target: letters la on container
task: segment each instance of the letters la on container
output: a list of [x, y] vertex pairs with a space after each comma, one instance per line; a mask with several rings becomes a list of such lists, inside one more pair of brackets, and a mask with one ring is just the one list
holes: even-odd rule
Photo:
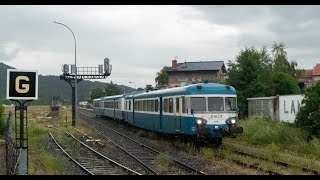
[[37, 100], [38, 98], [38, 73], [37, 71], [23, 70], [11, 69], [7, 69], [7, 99], [20, 100], [18, 99], [25, 100]]

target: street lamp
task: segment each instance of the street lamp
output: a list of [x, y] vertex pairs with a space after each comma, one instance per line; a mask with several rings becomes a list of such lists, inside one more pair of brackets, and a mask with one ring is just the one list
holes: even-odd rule
[[77, 110], [77, 70], [76, 55], [76, 39], [74, 34], [72, 30], [66, 25], [65, 24], [54, 21], [54, 23], [59, 24], [64, 26], [70, 30], [73, 36], [75, 45], [75, 120], [76, 122]]
[[129, 81], [129, 83], [133, 83], [135, 87], [136, 90], [136, 84], [133, 82]]

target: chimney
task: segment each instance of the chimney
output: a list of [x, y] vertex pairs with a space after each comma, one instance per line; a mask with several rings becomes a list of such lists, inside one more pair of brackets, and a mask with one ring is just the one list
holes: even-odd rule
[[177, 70], [177, 60], [172, 60], [172, 70]]

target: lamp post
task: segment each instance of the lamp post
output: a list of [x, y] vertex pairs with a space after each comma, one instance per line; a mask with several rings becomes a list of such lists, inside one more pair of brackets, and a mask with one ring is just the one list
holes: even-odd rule
[[[54, 23], [59, 24], [64, 26], [70, 30], [72, 34], [74, 39], [75, 51], [75, 120], [76, 122], [77, 108], [77, 70], [76, 55], [76, 39], [74, 34], [72, 30], [66, 25], [65, 24], [54, 21]], [[72, 122], [72, 126], [75, 126], [75, 122]]]
[[135, 87], [136, 90], [136, 84], [133, 82], [129, 81], [129, 83], [133, 83]]

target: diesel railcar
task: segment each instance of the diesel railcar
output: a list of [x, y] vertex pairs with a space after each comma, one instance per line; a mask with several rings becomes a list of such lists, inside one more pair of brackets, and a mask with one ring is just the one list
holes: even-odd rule
[[243, 129], [237, 125], [238, 114], [236, 90], [232, 87], [227, 85], [214, 83], [200, 83], [182, 87], [178, 87], [167, 89], [153, 91], [119, 95], [99, 98], [94, 100], [94, 111], [97, 116], [104, 116], [126, 122], [130, 124], [141, 128], [158, 132], [164, 134], [179, 135], [183, 135], [194, 138], [198, 142], [210, 141], [216, 145], [220, 145], [224, 136], [234, 136], [238, 133], [242, 133]]

